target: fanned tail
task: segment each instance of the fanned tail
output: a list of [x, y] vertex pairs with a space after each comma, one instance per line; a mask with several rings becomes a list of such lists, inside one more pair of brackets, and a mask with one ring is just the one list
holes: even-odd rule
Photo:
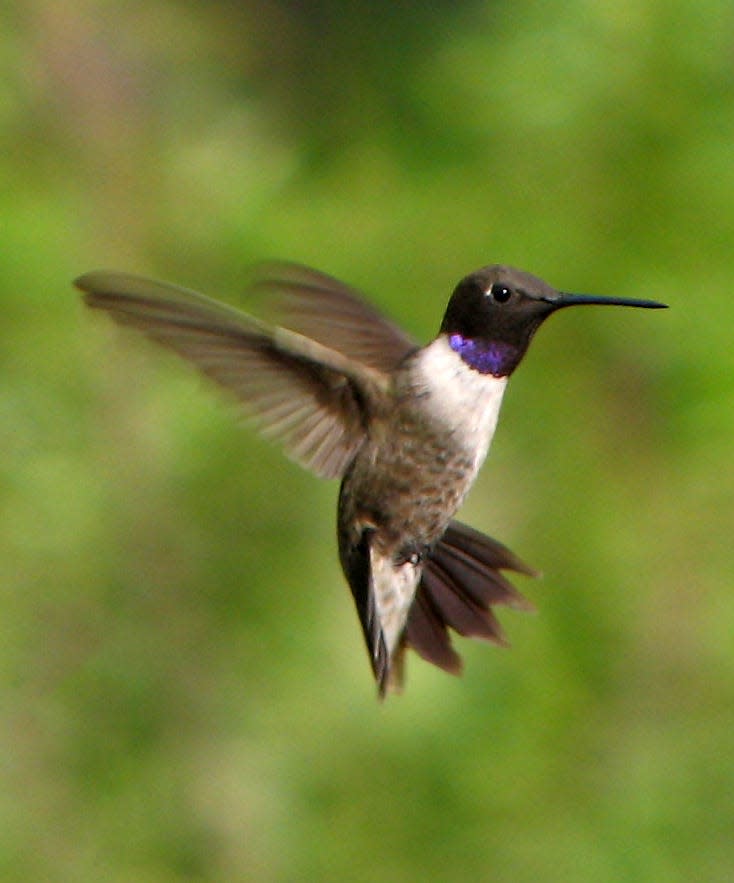
[[499, 571], [510, 570], [533, 576], [539, 575], [500, 543], [459, 522], [452, 521], [439, 542], [424, 563], [422, 578], [407, 620], [405, 642], [427, 661], [453, 674], [460, 674], [462, 660], [452, 646], [448, 630], [449, 626], [463, 636], [480, 638], [506, 647], [507, 642], [500, 624], [491, 608], [497, 604], [531, 612], [534, 606], [522, 596]]

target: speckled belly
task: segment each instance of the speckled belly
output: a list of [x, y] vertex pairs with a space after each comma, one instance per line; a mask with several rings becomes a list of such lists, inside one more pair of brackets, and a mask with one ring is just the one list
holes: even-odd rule
[[462, 502], [476, 475], [478, 466], [476, 454], [457, 444], [452, 432], [444, 428], [427, 426], [420, 415], [402, 415], [400, 422], [387, 427], [379, 440], [369, 441], [358, 455], [351, 471], [344, 483], [343, 502], [358, 523], [376, 528], [375, 543], [385, 552], [396, 547], [429, 546], [441, 536], [448, 522]]

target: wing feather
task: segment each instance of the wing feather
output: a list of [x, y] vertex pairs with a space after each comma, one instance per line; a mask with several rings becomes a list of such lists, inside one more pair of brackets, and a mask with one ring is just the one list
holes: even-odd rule
[[253, 293], [265, 295], [267, 304], [274, 312], [274, 321], [279, 324], [340, 352], [352, 359], [384, 372], [390, 371], [409, 353], [417, 348], [416, 342], [369, 304], [361, 293], [330, 276], [298, 264], [283, 262], [265, 262], [254, 267], [251, 286]]
[[84, 275], [74, 283], [85, 293], [85, 302], [92, 308], [104, 310], [119, 324], [131, 326], [195, 364], [198, 369], [236, 396], [248, 413], [256, 417], [264, 434], [281, 441], [290, 457], [324, 478], [341, 477], [364, 438], [369, 417], [364, 403], [387, 390], [387, 378], [373, 367], [360, 365], [346, 354], [292, 329], [269, 326], [238, 310], [188, 290], [128, 274], [99, 271]]

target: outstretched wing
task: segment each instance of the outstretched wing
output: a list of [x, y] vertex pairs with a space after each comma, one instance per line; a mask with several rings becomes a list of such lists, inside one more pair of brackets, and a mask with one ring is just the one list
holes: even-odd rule
[[87, 306], [105, 311], [118, 323], [135, 327], [148, 337], [177, 352], [238, 398], [248, 412], [257, 417], [264, 433], [282, 442], [290, 457], [324, 478], [341, 477], [364, 438], [368, 416], [365, 407], [368, 396], [380, 396], [387, 388], [387, 378], [376, 369], [360, 365], [347, 355], [293, 330], [265, 325], [244, 313], [189, 290], [127, 274], [99, 271], [81, 276], [75, 283], [84, 293]]
[[298, 264], [283, 262], [266, 262], [254, 266], [250, 287], [254, 294], [263, 293], [266, 297], [266, 306], [273, 310], [275, 323], [295, 331], [374, 369], [385, 372], [392, 370], [407, 354], [417, 348], [418, 344], [364, 300], [360, 293], [334, 278]]

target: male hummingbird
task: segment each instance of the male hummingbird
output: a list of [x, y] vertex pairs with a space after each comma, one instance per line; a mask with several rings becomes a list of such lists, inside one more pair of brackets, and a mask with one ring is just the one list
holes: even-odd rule
[[485, 266], [461, 280], [452, 294], [436, 338], [422, 347], [367, 304], [357, 292], [329, 276], [297, 265], [276, 262], [258, 267], [250, 289], [266, 296], [280, 319], [271, 325], [192, 291], [128, 274], [96, 270], [75, 280], [88, 306], [107, 311], [116, 322], [132, 326], [194, 363], [199, 369], [238, 398], [266, 434], [281, 441], [290, 457], [323, 478], [341, 478], [337, 522], [340, 561], [355, 601], [380, 696], [402, 685], [404, 653], [407, 647], [448, 672], [459, 673], [462, 661], [451, 644], [447, 629], [500, 644], [506, 643], [492, 606], [531, 607], [499, 571], [535, 573], [502, 544], [453, 519], [475, 479], [492, 440], [505, 387], [541, 323], [555, 311], [569, 306], [599, 304], [652, 308], [665, 307], [655, 301], [567, 294], [524, 271], [501, 265]]

